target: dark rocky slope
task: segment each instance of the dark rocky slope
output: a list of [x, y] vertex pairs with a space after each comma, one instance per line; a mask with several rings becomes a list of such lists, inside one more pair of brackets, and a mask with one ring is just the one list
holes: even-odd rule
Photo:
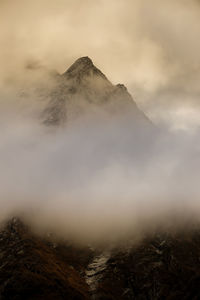
[[1, 229], [0, 236], [0, 299], [106, 299], [200, 299], [199, 289], [200, 281], [200, 234], [198, 230], [166, 234], [157, 234], [143, 240], [140, 244], [126, 248], [121, 247], [94, 251], [87, 247], [79, 247], [63, 243], [58, 243], [39, 237], [34, 234], [18, 220], [14, 218]]
[[[88, 288], [78, 271], [76, 271], [72, 265], [73, 261], [71, 258], [71, 263], [67, 262], [67, 258], [63, 256], [61, 251], [60, 255], [54, 250], [53, 246], [30, 232], [19, 220], [14, 218], [6, 224], [6, 226], [0, 231], [0, 299], [20, 299], [40, 299], [45, 300], [52, 299], [89, 299]], [[73, 252], [70, 248], [66, 254], [69, 259], [70, 251]], [[85, 259], [89, 259], [87, 255]], [[76, 262], [78, 265], [78, 258]], [[82, 262], [82, 268], [84, 265]]]
[[187, 234], [183, 233], [155, 236], [142, 242], [141, 244], [127, 251], [115, 251], [107, 262], [107, 267], [99, 284], [99, 290], [101, 290], [101, 299], [105, 299], [109, 294], [112, 299], [149, 299], [153, 300], [158, 299], [169, 299], [173, 300], [182, 299], [200, 299], [200, 293], [199, 289], [200, 283], [200, 232], [188, 232]]

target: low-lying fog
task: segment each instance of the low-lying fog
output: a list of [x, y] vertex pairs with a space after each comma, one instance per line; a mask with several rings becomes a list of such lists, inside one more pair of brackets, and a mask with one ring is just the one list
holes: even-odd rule
[[198, 220], [200, 213], [200, 206], [199, 202], [200, 190], [199, 180], [200, 172], [199, 159], [200, 145], [198, 132], [183, 131], [169, 132], [157, 128], [149, 130], [137, 126], [130, 117], [114, 118], [107, 119], [88, 117], [78, 122], [61, 127], [45, 126], [38, 117], [40, 102], [32, 97], [28, 105], [14, 96], [13, 92], [1, 94], [0, 159], [0, 217], [2, 221], [13, 215], [22, 214], [24, 218], [41, 231], [45, 230], [57, 233], [65, 238], [98, 239], [120, 239], [128, 235], [137, 236], [158, 224], [167, 225], [178, 216], [192, 220]]

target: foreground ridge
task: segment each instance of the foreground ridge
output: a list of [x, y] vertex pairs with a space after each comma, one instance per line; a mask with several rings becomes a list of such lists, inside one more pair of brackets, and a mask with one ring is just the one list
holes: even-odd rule
[[173, 232], [161, 232], [145, 238], [137, 245], [131, 244], [127, 247], [123, 246], [105, 247], [91, 250], [90, 246], [75, 246], [68, 242], [55, 242], [51, 237], [45, 238], [32, 233], [29, 228], [22, 223], [19, 218], [12, 218], [0, 231], [0, 299], [5, 300], [10, 299], [14, 300], [23, 299], [59, 300], [70, 299], [106, 299], [111, 300], [120, 299], [148, 299], [152, 300], [167, 299], [200, 299], [199, 289], [200, 281], [200, 263], [199, 259], [200, 245], [200, 228]]

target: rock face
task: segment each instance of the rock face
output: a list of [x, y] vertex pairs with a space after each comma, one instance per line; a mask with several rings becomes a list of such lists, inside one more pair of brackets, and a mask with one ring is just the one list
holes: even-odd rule
[[43, 114], [44, 123], [48, 125], [58, 125], [68, 121], [68, 122], [81, 117], [86, 114], [95, 114], [97, 115], [102, 114], [110, 116], [121, 115], [128, 112], [131, 116], [133, 121], [139, 121], [149, 125], [150, 123], [144, 114], [139, 110], [130, 94], [128, 92], [125, 86], [121, 84], [113, 85], [99, 69], [95, 67], [92, 61], [89, 57], [82, 57], [77, 60], [64, 74], [55, 76], [56, 83], [54, 88], [49, 95], [50, 101]]

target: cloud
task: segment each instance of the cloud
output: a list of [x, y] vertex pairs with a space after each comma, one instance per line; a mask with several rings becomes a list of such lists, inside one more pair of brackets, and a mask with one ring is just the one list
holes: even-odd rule
[[[199, 17], [200, 11], [199, 2], [192, 0], [148, 1], [138, 0], [101, 1], [60, 0], [56, 1], [0, 0], [0, 42], [1, 46], [0, 61], [0, 81], [1, 85], [0, 108], [0, 163], [1, 167], [0, 176], [1, 219], [21, 210], [35, 225], [61, 232], [65, 236], [91, 237], [96, 238], [126, 235], [130, 232], [134, 234], [155, 223], [171, 212], [199, 216], [199, 136], [198, 132], [199, 120], [199, 81], [200, 77], [199, 60]], [[174, 132], [155, 136], [148, 132], [137, 134], [132, 129], [130, 120], [100, 124], [91, 120], [80, 127], [56, 129], [52, 132], [39, 124], [37, 117], [45, 103], [35, 96], [34, 89], [53, 84], [47, 74], [52, 68], [62, 73], [76, 58], [88, 54], [113, 83], [124, 82], [133, 94], [136, 101], [156, 123], [172, 129]], [[31, 92], [29, 97], [16, 94], [26, 91], [27, 87]]]
[[199, 219], [200, 208], [198, 199], [200, 194], [198, 179], [199, 175], [199, 135], [192, 133], [173, 133], [168, 134], [136, 127], [128, 117], [115, 120], [106, 120], [100, 122], [92, 118], [80, 124], [74, 123], [68, 127], [56, 128], [49, 128], [39, 124], [28, 108], [24, 106], [25, 114], [19, 114], [16, 101], [12, 108], [15, 113], [7, 113], [1, 106], [1, 117], [0, 140], [0, 163], [1, 167], [0, 176], [0, 220], [3, 221], [11, 215], [22, 215], [27, 222], [42, 232], [50, 231], [64, 238], [92, 242], [90, 241], [120, 240], [131, 236], [136, 238], [161, 223], [164, 227], [170, 222], [172, 214], [183, 219], [187, 217], [192, 222]]

